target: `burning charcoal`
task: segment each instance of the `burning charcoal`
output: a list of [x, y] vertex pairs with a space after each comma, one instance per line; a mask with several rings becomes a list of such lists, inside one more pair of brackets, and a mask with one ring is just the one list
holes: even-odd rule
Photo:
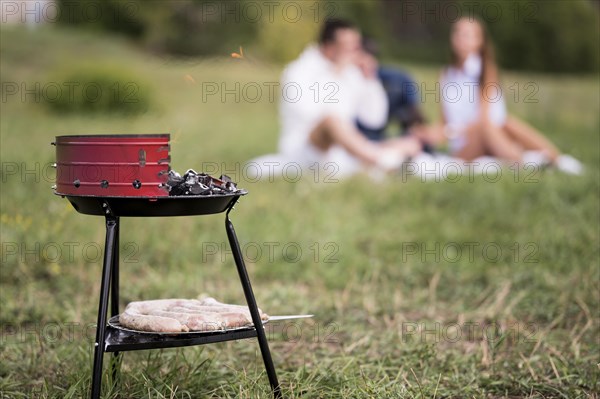
[[180, 184], [183, 180], [183, 178], [176, 172], [172, 170], [168, 171], [168, 176], [167, 185], [171, 187], [174, 187]]
[[224, 182], [224, 186], [225, 190], [231, 192], [235, 192], [237, 191], [237, 187], [235, 183], [233, 182], [229, 176], [225, 175], [221, 175], [220, 178], [220, 180]]
[[198, 183], [198, 175], [194, 170], [190, 169], [184, 174], [183, 179], [185, 180], [185, 184], [190, 186]]
[[210, 194], [210, 188], [207, 186], [201, 183], [197, 183], [190, 186], [189, 190], [191, 194], [196, 195], [203, 195]]
[[228, 176], [223, 175], [218, 179], [204, 173], [198, 173], [192, 169], [188, 169], [183, 176], [173, 171], [169, 172], [168, 180], [166, 186], [170, 195], [223, 195], [238, 192], [237, 186]]
[[225, 187], [228, 191], [233, 192], [237, 191], [237, 187], [236, 187], [235, 183], [231, 182], [226, 182]]
[[210, 186], [212, 182], [212, 177], [204, 173], [198, 175], [199, 182], [207, 186]]

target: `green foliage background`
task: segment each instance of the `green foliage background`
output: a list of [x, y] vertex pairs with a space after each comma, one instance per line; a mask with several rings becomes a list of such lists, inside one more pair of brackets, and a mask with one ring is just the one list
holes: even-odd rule
[[59, 113], [69, 112], [76, 113], [112, 113], [133, 114], [145, 112], [150, 108], [152, 94], [149, 83], [124, 66], [117, 63], [98, 62], [94, 63], [76, 62], [54, 69], [47, 77], [48, 81], [40, 86], [39, 97], [50, 108]]
[[[75, 4], [69, 0], [58, 0], [64, 9], [61, 20], [64, 24], [117, 33], [131, 38], [141, 45], [156, 52], [181, 56], [227, 54], [241, 46], [251, 49], [267, 61], [285, 62], [291, 60], [303, 46], [314, 39], [320, 25], [327, 17], [340, 17], [352, 19], [367, 33], [381, 41], [384, 57], [415, 62], [445, 62], [447, 58], [447, 39], [449, 25], [460, 16], [478, 15], [486, 22], [496, 43], [500, 65], [511, 69], [556, 72], [597, 72], [600, 67], [600, 54], [598, 48], [600, 2], [589, 0], [510, 0], [506, 1], [484, 0], [475, 2], [468, 0], [411, 0], [287, 1], [266, 2], [247, 0], [217, 2], [202, 0], [155, 1], [83, 0]], [[85, 19], [87, 9], [99, 9], [100, 18]]]

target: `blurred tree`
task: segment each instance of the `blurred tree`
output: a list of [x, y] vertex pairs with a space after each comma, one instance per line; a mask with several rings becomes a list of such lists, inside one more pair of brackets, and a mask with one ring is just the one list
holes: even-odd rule
[[239, 47], [241, 41], [254, 41], [257, 35], [258, 21], [253, 20], [248, 4], [256, 2], [242, 1], [230, 1], [220, 2], [201, 0], [182, 0], [174, 2], [158, 2], [153, 5], [155, 10], [148, 9], [145, 13], [147, 22], [157, 11], [162, 15], [160, 21], [152, 23], [152, 34], [146, 37], [146, 42], [149, 47], [164, 52], [183, 56], [228, 54]]
[[322, 10], [317, 6], [308, 2], [293, 2], [285, 1], [281, 12], [274, 12], [270, 18], [263, 18], [260, 22], [260, 27], [257, 39], [257, 49], [263, 57], [267, 58], [276, 62], [285, 63], [290, 61], [297, 57], [307, 44], [316, 41], [319, 25], [314, 21]]
[[152, 51], [177, 55], [208, 55], [227, 52], [238, 45], [240, 38], [252, 38], [256, 36], [258, 22], [246, 17], [245, 12], [249, 12], [247, 4], [257, 2], [243, 1], [228, 1], [222, 2], [202, 0], [187, 0], [169, 1], [151, 0], [147, 1], [137, 0], [124, 1], [120, 0], [81, 0], [77, 2], [70, 0], [57, 0], [61, 9], [59, 21], [64, 24], [98, 30], [120, 33], [137, 40]]
[[117, 0], [81, 0], [77, 1], [67, 0], [57, 0], [60, 11], [58, 15], [58, 21], [64, 24], [85, 27], [100, 30], [111, 31], [124, 34], [130, 37], [139, 38], [145, 33], [146, 24], [138, 16], [142, 1], [138, 0], [132, 0], [125, 2]]
[[597, 72], [600, 68], [599, 37], [600, 11], [599, 3], [588, 0], [508, 0], [504, 1], [486, 0], [429, 0], [425, 1], [405, 0], [383, 0], [384, 15], [390, 34], [387, 43], [388, 55], [396, 58], [435, 62], [448, 62], [448, 38], [450, 25], [460, 17], [478, 16], [486, 23], [495, 46], [500, 65], [507, 68], [554, 72]]
[[[502, 66], [513, 69], [524, 69], [553, 72], [597, 72], [600, 66], [599, 31], [599, 18], [598, 9], [593, 6], [592, 2], [586, 0], [570, 1], [546, 1], [514, 0], [509, 2], [498, 2], [496, 6], [502, 16], [497, 19], [487, 18], [487, 24], [496, 47], [499, 61]], [[481, 15], [485, 21], [485, 15]]]
[[478, 15], [486, 22], [496, 46], [500, 65], [507, 68], [559, 72], [591, 72], [600, 70], [599, 38], [600, 10], [599, 2], [590, 0], [478, 0], [379, 0], [283, 1], [267, 2], [248, 0], [222, 1], [205, 0], [149, 1], [135, 0], [124, 1], [116, 0], [57, 0], [62, 10], [60, 21], [66, 24], [119, 33], [134, 38], [153, 51], [187, 56], [229, 54], [241, 45], [272, 61], [285, 62], [295, 57], [307, 43], [314, 41], [320, 25], [329, 17], [342, 17], [352, 19], [369, 35], [379, 40], [385, 57], [413, 61], [442, 63], [448, 60], [448, 34], [450, 24], [461, 16]]

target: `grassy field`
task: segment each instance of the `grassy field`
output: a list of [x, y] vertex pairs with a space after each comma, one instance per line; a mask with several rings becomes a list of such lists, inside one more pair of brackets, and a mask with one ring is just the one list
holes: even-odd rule
[[[7, 82], [44, 85], [55, 70], [80, 60], [121, 65], [152, 85], [153, 102], [148, 112], [137, 116], [114, 114], [64, 114], [53, 112], [33, 95], [5, 95], [0, 118], [2, 174], [1, 207], [2, 260], [0, 290], [0, 398], [84, 398], [89, 390], [104, 235], [102, 219], [77, 214], [66, 201], [52, 194], [53, 175], [46, 166], [55, 160], [51, 142], [56, 135], [106, 133], [172, 133], [172, 165], [177, 171], [223, 169], [250, 192], [232, 214], [260, 306], [271, 314], [315, 313], [314, 320], [274, 324], [267, 329], [276, 366], [286, 398], [598, 398], [600, 390], [599, 168], [599, 78], [504, 73], [505, 87], [520, 87], [519, 97], [509, 96], [509, 108], [544, 131], [560, 148], [585, 162], [586, 175], [574, 178], [550, 171], [527, 174], [507, 169], [499, 176], [436, 182], [394, 176], [382, 184], [372, 183], [364, 176], [338, 182], [313, 171], [295, 183], [288, 179], [254, 182], [246, 174], [242, 162], [275, 149], [278, 130], [276, 101], [270, 101], [265, 91], [257, 103], [212, 95], [202, 100], [207, 83], [243, 84], [277, 82], [281, 67], [254, 61], [223, 59], [176, 61], [140, 53], [127, 42], [76, 32], [49, 29], [36, 31], [7, 30], [3, 25], [0, 63], [4, 96]], [[211, 294], [224, 301], [243, 304], [243, 297], [223, 227], [223, 215], [198, 218], [126, 219], [122, 221], [121, 307], [133, 300]], [[119, 387], [110, 390], [109, 373], [105, 373], [105, 398], [266, 398], [271, 396], [256, 342], [247, 340], [199, 347], [125, 353]], [[433, 87], [437, 71], [435, 67], [404, 64], [427, 89]], [[433, 120], [439, 108], [431, 94], [424, 107]], [[533, 102], [524, 101], [537, 88]]]

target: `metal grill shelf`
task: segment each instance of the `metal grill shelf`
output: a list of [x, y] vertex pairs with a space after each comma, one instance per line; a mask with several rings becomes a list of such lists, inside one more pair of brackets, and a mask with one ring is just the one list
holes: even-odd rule
[[173, 336], [167, 335], [162, 335], [144, 334], [126, 331], [109, 326], [108, 325], [104, 352], [112, 352], [142, 350], [149, 349], [182, 347], [208, 344], [257, 337], [256, 329], [252, 327], [227, 332], [197, 333]]

